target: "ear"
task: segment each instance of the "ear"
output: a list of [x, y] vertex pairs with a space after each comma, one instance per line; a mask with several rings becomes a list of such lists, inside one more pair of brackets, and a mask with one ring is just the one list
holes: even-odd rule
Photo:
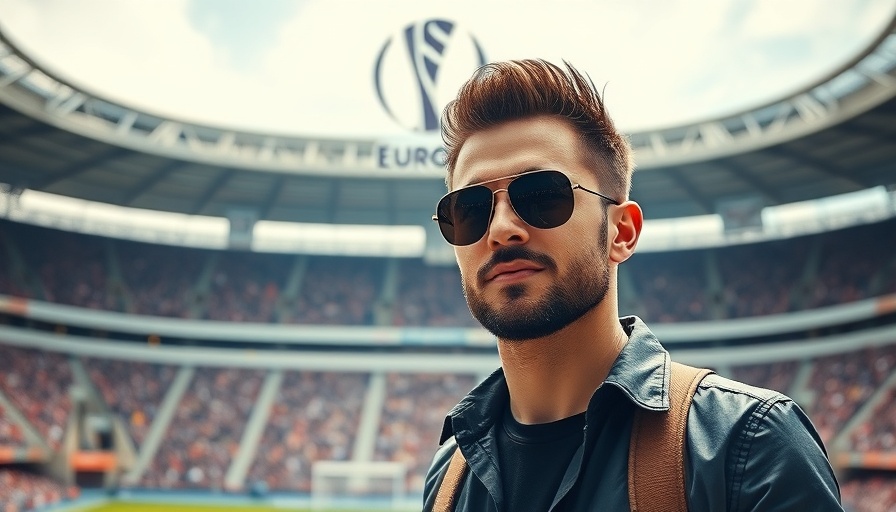
[[626, 201], [614, 209], [613, 214], [608, 217], [616, 228], [609, 231], [616, 236], [610, 241], [609, 255], [610, 261], [616, 264], [626, 261], [635, 251], [643, 225], [643, 214], [639, 205], [633, 201]]

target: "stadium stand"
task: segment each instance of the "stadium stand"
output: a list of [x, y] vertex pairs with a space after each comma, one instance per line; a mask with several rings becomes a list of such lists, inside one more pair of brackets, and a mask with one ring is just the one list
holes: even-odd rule
[[351, 449], [356, 438], [368, 375], [352, 373], [292, 371], [285, 375], [275, 403], [271, 409], [264, 433], [247, 479], [248, 483], [264, 482], [268, 489], [309, 492], [311, 487], [310, 470], [313, 462], [320, 460], [347, 460], [351, 458]]
[[127, 425], [130, 438], [138, 448], [142, 445], [148, 430], [155, 418], [163, 398], [175, 375], [175, 367], [141, 362], [88, 358], [84, 362], [92, 381], [100, 393], [105, 405]]
[[[292, 139], [204, 127], [151, 115], [87, 94], [31, 61], [4, 37], [0, 40], [0, 174], [9, 181], [0, 184], [6, 218], [0, 219], [0, 437], [0, 512], [36, 511], [78, 495], [80, 485], [127, 492], [274, 493], [306, 497], [311, 490], [311, 469], [318, 461], [392, 461], [406, 464], [410, 493], [419, 494], [447, 410], [483, 376], [481, 370], [439, 368], [454, 355], [479, 355], [493, 348], [469, 342], [478, 327], [463, 301], [457, 268], [437, 258], [268, 253], [155, 244], [77, 233], [79, 219], [55, 218], [56, 230], [25, 223], [41, 219], [15, 211], [24, 189], [101, 201], [220, 217], [241, 200], [254, 201], [232, 184], [270, 181], [266, 204], [252, 204], [264, 220], [350, 219], [367, 222], [374, 207], [390, 222], [428, 216], [397, 207], [422, 179], [358, 180], [343, 171], [370, 171], [377, 151], [365, 141]], [[722, 212], [714, 202], [747, 194], [777, 206], [876, 187], [888, 201], [859, 220], [820, 219], [812, 229], [770, 233], [784, 238], [756, 242], [749, 232], [719, 234], [714, 244], [675, 245], [638, 254], [619, 268], [621, 313], [642, 315], [650, 324], [691, 333], [723, 325], [769, 332], [747, 340], [736, 337], [700, 341], [697, 349], [752, 353], [752, 363], [733, 355], [715, 367], [721, 374], [789, 394], [807, 411], [823, 437], [840, 479], [844, 505], [849, 512], [896, 511], [896, 337], [867, 339], [896, 324], [896, 198], [892, 173], [893, 93], [879, 88], [893, 87], [893, 22], [877, 42], [827, 81], [758, 109], [717, 120], [632, 135], [642, 173], [633, 190], [663, 218]], [[99, 480], [87, 478], [74, 462], [86, 449], [80, 438], [88, 428], [106, 428], [104, 417], [111, 418], [114, 464]], [[281, 326], [293, 333], [365, 332], [368, 342], [255, 343], [250, 334], [235, 342], [222, 332]], [[90, 325], [102, 312], [108, 324], [174, 325], [201, 334], [194, 339], [163, 340], [153, 332], [119, 332]], [[436, 360], [429, 368], [371, 369], [365, 359], [404, 355], [419, 349], [417, 361]], [[226, 365], [202, 361], [192, 350], [200, 347], [231, 356]], [[854, 307], [872, 313], [838, 323], [828, 319]], [[354, 210], [355, 199], [382, 185], [386, 191]], [[330, 187], [318, 211], [300, 202]], [[264, 351], [272, 351], [289, 362], [257, 363]], [[337, 364], [314, 362], [315, 350], [325, 351]], [[154, 192], [179, 189], [183, 196]]]
[[0, 389], [24, 415], [27, 421], [38, 430], [41, 436], [51, 448], [58, 448], [63, 437], [71, 409], [69, 390], [72, 381], [70, 368], [66, 357], [59, 354], [0, 345]]
[[120, 266], [120, 270], [127, 306], [126, 313], [170, 317], [193, 318], [197, 316], [195, 308], [199, 301], [195, 289], [197, 279], [200, 274], [205, 262], [210, 256], [210, 251], [194, 250], [179, 252], [177, 259], [168, 257], [172, 249], [166, 246], [139, 243], [127, 241], [117, 241], [113, 244]]
[[77, 497], [77, 491], [62, 485], [50, 478], [40, 476], [25, 471], [0, 469], [0, 509], [4, 512], [23, 512], [31, 510], [39, 510], [43, 508], [60, 502], [65, 499]]
[[878, 451], [892, 453], [896, 453], [896, 434], [893, 430], [893, 425], [896, 425], [896, 389], [890, 389], [883, 401], [871, 413], [870, 418], [855, 429], [851, 435], [852, 450], [863, 452]]
[[778, 391], [784, 394], [790, 395], [800, 365], [800, 361], [782, 361], [768, 364], [735, 366], [731, 368], [732, 378], [742, 382]]
[[7, 448], [13, 448], [23, 446], [24, 438], [20, 426], [12, 421], [6, 416], [6, 412], [2, 406], [0, 406], [0, 447]]
[[[287, 370], [263, 422], [257, 444], [245, 449], [245, 471], [232, 473], [263, 383], [273, 370], [197, 367], [157, 445], [145, 443], [177, 374], [187, 366], [105, 358], [98, 354], [80, 358], [103, 407], [121, 420], [138, 456], [146, 459], [138, 479], [123, 485], [143, 489], [197, 489], [239, 492], [261, 485], [272, 492], [310, 493], [310, 470], [318, 460], [365, 460], [402, 462], [408, 468], [407, 487], [418, 494], [446, 412], [477, 380], [472, 374], [385, 373], [385, 389], [370, 455], [356, 451], [363, 436], [361, 419], [372, 374]], [[281, 255], [180, 248], [104, 238], [0, 221], [0, 236], [7, 244], [0, 257], [25, 271], [0, 281], [0, 294], [91, 309], [164, 318], [340, 326], [476, 327], [461, 294], [456, 268], [426, 265], [422, 260]], [[896, 246], [872, 243], [896, 228], [891, 220], [835, 232], [766, 242], [700, 250], [639, 254], [624, 267], [623, 306], [663, 323], [761, 317], [851, 303], [896, 292]], [[896, 450], [892, 429], [896, 395], [887, 385], [896, 370], [896, 343], [808, 359], [788, 359], [765, 364], [731, 365], [731, 377], [792, 395], [809, 413], [830, 449], [842, 438], [849, 453], [893, 454]], [[61, 449], [73, 408], [69, 388], [75, 378], [67, 355], [0, 344], [0, 390], [53, 451]], [[844, 500], [857, 510], [872, 510], [869, 499], [892, 499], [889, 472], [881, 475], [844, 477]], [[33, 491], [12, 498], [17, 504], [45, 502], [50, 481], [17, 473], [16, 482]], [[24, 449], [29, 444], [20, 425], [7, 413], [0, 415], [0, 444]], [[837, 241], [845, 236], [867, 249], [859, 252]], [[65, 326], [44, 326], [65, 333]], [[2, 322], [19, 322], [7, 314]]]
[[810, 383], [810, 389], [816, 390], [816, 398], [809, 412], [823, 440], [828, 444], [862, 404], [864, 404], [889, 376], [896, 365], [896, 346], [862, 350], [843, 355], [824, 357], [816, 361]]
[[455, 268], [435, 267], [427, 267], [420, 259], [407, 259], [400, 262], [398, 291], [393, 310], [392, 324], [398, 326], [472, 327], [479, 326], [471, 315], [461, 292], [459, 273]]
[[867, 512], [891, 512], [896, 504], [896, 477], [881, 474], [873, 476], [864, 476], [841, 483], [841, 494], [844, 507], [848, 512], [856, 511]]
[[[9, 243], [7, 258], [14, 253], [23, 263], [25, 274], [17, 283], [10, 279], [0, 281], [0, 293], [81, 307], [145, 315], [207, 319], [239, 322], [290, 323], [320, 325], [368, 325], [476, 327], [463, 301], [456, 267], [426, 266], [421, 260], [280, 255], [178, 248], [128, 242], [0, 221], [0, 232]], [[875, 243], [896, 231], [896, 219], [869, 225], [791, 239], [704, 250], [638, 254], [622, 267], [631, 286], [620, 286], [621, 303], [634, 313], [658, 323], [697, 321], [779, 314], [850, 302], [896, 292], [896, 245]], [[856, 252], [851, 245], [838, 242], [845, 235], [865, 249]], [[24, 282], [37, 283], [31, 292]]]
[[405, 463], [409, 469], [408, 486], [411, 491], [422, 493], [425, 474], [433, 454], [433, 441], [439, 438], [445, 415], [475, 384], [475, 377], [467, 375], [447, 374], [413, 375], [392, 373], [387, 376], [387, 397], [384, 405], [382, 421], [377, 439], [375, 459]]
[[[310, 467], [318, 460], [352, 460], [355, 456], [360, 420], [371, 376], [362, 373], [286, 371], [268, 415], [264, 419], [264, 434], [251, 456], [250, 469], [234, 491], [249, 488], [262, 481], [270, 491], [310, 492]], [[224, 477], [243, 441], [247, 419], [257, 406], [261, 383], [270, 372], [231, 368], [197, 368], [177, 406], [165, 437], [136, 487], [163, 489], [225, 489]], [[896, 380], [896, 341], [891, 345], [805, 360], [789, 360], [767, 365], [732, 366], [733, 377], [800, 396], [816, 391], [807, 408], [830, 448], [849, 419], [865, 408], [867, 419], [848, 432], [849, 451], [896, 453], [892, 429], [896, 407], [896, 391], [882, 387], [881, 382]], [[374, 460], [403, 462], [409, 469], [407, 485], [412, 492], [419, 492], [446, 411], [476, 383], [475, 375], [388, 373], [375, 440]], [[155, 406], [168, 391], [174, 374], [186, 367], [90, 358], [84, 362], [103, 402], [125, 420], [138, 447], [146, 431], [158, 417]], [[3, 477], [30, 491], [3, 498], [24, 504], [27, 500], [58, 500], [66, 491], [51, 480], [19, 472], [5, 473]], [[862, 510], [869, 496], [891, 499], [888, 473], [879, 476], [844, 479], [844, 499]], [[36, 365], [66, 375], [69, 360], [58, 354], [1, 346], [4, 361], [37, 361]], [[34, 385], [19, 392], [17, 404], [25, 404], [25, 411], [38, 400], [58, 403], [59, 386], [39, 377]], [[48, 440], [62, 438], [47, 417], [27, 416]], [[810, 366], [810, 378], [799, 384], [796, 377], [805, 363]], [[864, 407], [875, 390], [883, 395], [870, 412]], [[58, 407], [48, 409], [64, 420], [66, 412]]]
[[143, 486], [166, 489], [197, 488], [223, 490], [225, 473], [238, 448], [242, 433], [261, 385], [262, 373], [258, 371], [230, 368], [224, 369], [200, 368], [195, 371], [194, 380], [178, 404], [173, 421], [168, 427], [164, 442], [154, 457], [141, 482]]

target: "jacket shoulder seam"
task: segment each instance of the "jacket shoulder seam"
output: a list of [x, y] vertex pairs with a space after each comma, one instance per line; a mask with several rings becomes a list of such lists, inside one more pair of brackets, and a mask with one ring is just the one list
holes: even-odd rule
[[747, 389], [731, 387], [726, 385], [722, 382], [718, 382], [717, 379], [712, 378], [713, 374], [710, 374], [700, 382], [699, 389], [716, 389], [720, 391], [747, 396], [762, 403], [767, 402], [779, 403], [780, 402], [792, 402], [792, 398], [777, 391], [773, 390], [768, 390], [770, 393], [766, 396], [762, 396]]
[[[733, 501], [731, 510], [738, 510], [740, 494], [740, 489], [743, 483], [745, 469], [756, 433], [760, 425], [770, 412], [781, 400], [775, 399], [784, 395], [777, 394], [765, 400], [754, 396], [761, 401], [752, 411], [748, 420], [740, 434], [733, 450], [734, 460], [734, 469], [732, 481], [731, 497]], [[743, 393], [749, 396], [753, 396], [748, 393]]]

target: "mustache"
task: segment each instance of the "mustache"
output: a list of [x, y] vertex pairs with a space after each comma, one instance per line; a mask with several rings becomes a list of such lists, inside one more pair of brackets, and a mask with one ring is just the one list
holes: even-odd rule
[[518, 259], [531, 261], [551, 270], [556, 270], [556, 263], [549, 255], [536, 252], [524, 246], [509, 246], [501, 248], [494, 252], [489, 261], [481, 267], [477, 273], [477, 277], [480, 282], [485, 280], [485, 276], [495, 268], [498, 264], [510, 262]]

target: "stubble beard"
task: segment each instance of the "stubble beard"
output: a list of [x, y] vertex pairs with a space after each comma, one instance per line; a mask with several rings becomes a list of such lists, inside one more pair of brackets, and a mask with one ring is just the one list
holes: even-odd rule
[[558, 277], [543, 294], [529, 284], [516, 284], [505, 286], [501, 291], [503, 302], [499, 305], [489, 304], [480, 293], [471, 287], [468, 278], [463, 279], [463, 290], [472, 314], [487, 330], [504, 341], [522, 341], [544, 337], [556, 332], [576, 321], [603, 301], [609, 290], [610, 279], [606, 243], [606, 231], [602, 230], [599, 243], [600, 250], [592, 250], [573, 261], [566, 272]]

